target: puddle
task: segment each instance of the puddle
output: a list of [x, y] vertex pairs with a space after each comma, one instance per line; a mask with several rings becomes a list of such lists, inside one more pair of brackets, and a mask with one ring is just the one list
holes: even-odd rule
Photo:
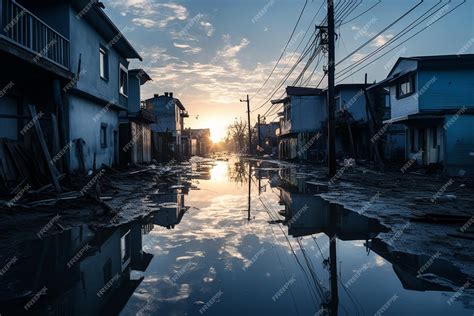
[[1, 256], [0, 315], [34, 314], [95, 315], [110, 314], [139, 315], [372, 315], [378, 312], [385, 315], [473, 315], [474, 298], [469, 290], [456, 292], [470, 278], [442, 259], [397, 252], [376, 237], [386, 229], [375, 220], [326, 202], [316, 195], [326, 188], [313, 180], [310, 185], [304, 175], [293, 168], [277, 168], [273, 165], [249, 163], [232, 159], [194, 165], [174, 181], [161, 181], [158, 192], [150, 196], [151, 203], [161, 206], [161, 210], [126, 225], [107, 229], [82, 226], [55, 236], [32, 240]]

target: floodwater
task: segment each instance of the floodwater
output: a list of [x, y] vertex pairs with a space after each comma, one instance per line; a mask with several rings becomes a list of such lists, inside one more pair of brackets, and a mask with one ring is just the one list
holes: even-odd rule
[[85, 226], [57, 235], [32, 241], [15, 250], [0, 272], [0, 315], [15, 315], [23, 313], [53, 315], [347, 315], [474, 315], [474, 296], [469, 288], [472, 277], [465, 275], [452, 265], [438, 258], [398, 252], [375, 237], [386, 229], [375, 220], [324, 201], [316, 195], [322, 188], [308, 183], [304, 175], [278, 165], [243, 161], [236, 158], [229, 161], [206, 161], [183, 169], [175, 180], [161, 180], [150, 199], [160, 210], [130, 224], [104, 229]]

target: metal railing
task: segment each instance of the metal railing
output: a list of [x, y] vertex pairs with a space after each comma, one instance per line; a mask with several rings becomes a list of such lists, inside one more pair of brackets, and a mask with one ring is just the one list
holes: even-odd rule
[[31, 62], [38, 62], [40, 58], [44, 58], [68, 70], [70, 66], [69, 64], [70, 46], [69, 40], [56, 31], [43, 21], [21, 5], [13, 0], [2, 0], [2, 17], [0, 33], [5, 37], [24, 48], [36, 54]]

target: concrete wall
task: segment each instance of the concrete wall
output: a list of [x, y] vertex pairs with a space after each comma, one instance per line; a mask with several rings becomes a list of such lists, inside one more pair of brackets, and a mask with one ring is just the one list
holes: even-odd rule
[[[419, 103], [417, 99], [412, 95], [403, 98], [397, 99], [397, 92], [396, 85], [392, 85], [390, 88], [390, 94], [391, 114], [391, 118], [393, 119], [402, 117], [414, 114], [419, 113]], [[415, 83], [415, 92], [418, 88], [418, 85], [419, 84]]]
[[70, 9], [70, 23], [71, 27], [70, 34], [71, 50], [70, 48], [71, 64], [71, 69], [77, 72], [79, 57], [82, 54], [81, 74], [80, 79], [77, 83], [77, 88], [104, 100], [118, 104], [126, 110], [128, 103], [127, 98], [123, 96], [119, 93], [119, 76], [120, 62], [128, 69], [128, 62], [123, 58], [119, 54], [113, 47], [108, 50], [109, 60], [109, 73], [108, 80], [103, 80], [100, 76], [100, 61], [99, 56], [100, 45], [106, 46], [109, 42], [103, 38], [96, 30], [83, 19], [76, 19], [74, 10]]
[[445, 157], [446, 155], [445, 164], [447, 173], [452, 176], [463, 175], [467, 175], [471, 176], [474, 175], [474, 115], [460, 115], [457, 119], [453, 116], [446, 116], [446, 122], [450, 122], [445, 131]]
[[[84, 153], [86, 168], [91, 169], [93, 165], [93, 161], [94, 151], [96, 154], [96, 165], [98, 168], [103, 164], [110, 166], [114, 161], [114, 157], [118, 152], [118, 145], [114, 149], [114, 130], [118, 133], [119, 125], [118, 111], [110, 108], [106, 111], [101, 112], [103, 107], [85, 99], [73, 96], [69, 96], [69, 115], [70, 139], [73, 140], [80, 138], [84, 139], [85, 143]], [[70, 161], [71, 171], [77, 171], [79, 167], [79, 162], [77, 158], [77, 149], [74, 145], [71, 150]], [[100, 141], [100, 132], [102, 123], [107, 124], [107, 147], [102, 149]]]

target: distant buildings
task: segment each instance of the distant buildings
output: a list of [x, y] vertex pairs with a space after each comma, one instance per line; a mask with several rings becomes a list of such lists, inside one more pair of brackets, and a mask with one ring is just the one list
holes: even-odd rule
[[152, 139], [154, 156], [159, 158], [160, 160], [181, 159], [186, 158], [187, 142], [183, 142], [184, 118], [189, 117], [188, 113], [180, 100], [174, 97], [173, 93], [164, 92], [166, 93], [162, 95], [155, 94], [153, 98], [146, 100], [145, 103], [147, 108], [153, 108], [157, 121], [150, 126], [154, 134]]
[[258, 126], [258, 123], [254, 128], [257, 134], [257, 138], [260, 142], [259, 146], [260, 146], [259, 152], [265, 154], [273, 154], [277, 155], [278, 151], [278, 139], [276, 135], [276, 131], [278, 130], [280, 125], [279, 122], [271, 122], [269, 123], [263, 123]]
[[208, 157], [210, 153], [212, 142], [210, 138], [211, 134], [210, 129], [188, 129], [191, 139], [191, 155], [193, 156]]

